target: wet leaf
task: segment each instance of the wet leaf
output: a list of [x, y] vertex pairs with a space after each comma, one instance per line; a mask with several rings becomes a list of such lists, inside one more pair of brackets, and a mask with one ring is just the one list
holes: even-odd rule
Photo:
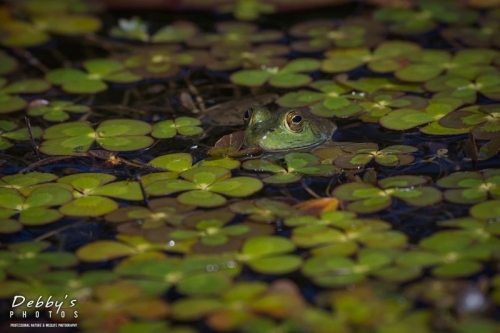
[[76, 105], [68, 101], [53, 101], [45, 105], [33, 107], [28, 109], [28, 115], [33, 116], [42, 116], [46, 121], [61, 122], [70, 119], [70, 113], [86, 113], [90, 111], [89, 107], [85, 105]]
[[43, 153], [50, 155], [72, 155], [87, 152], [95, 140], [102, 148], [113, 151], [126, 151], [142, 149], [149, 146], [154, 142], [151, 137], [146, 136], [152, 129], [150, 125], [142, 121], [127, 119], [116, 119], [102, 122], [95, 130], [85, 122], [69, 122], [52, 126], [46, 129], [43, 136], [45, 140], [40, 148]]
[[160, 139], [172, 138], [177, 134], [184, 136], [192, 136], [197, 135], [203, 132], [203, 129], [198, 125], [202, 125], [200, 121], [194, 118], [188, 117], [179, 117], [173, 120], [167, 120], [156, 123], [153, 127], [153, 130], [151, 134], [154, 137]]

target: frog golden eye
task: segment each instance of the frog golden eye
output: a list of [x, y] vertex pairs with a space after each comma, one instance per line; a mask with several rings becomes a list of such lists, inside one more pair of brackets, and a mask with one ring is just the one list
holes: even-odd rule
[[297, 111], [290, 111], [286, 116], [286, 124], [288, 128], [292, 131], [297, 132], [301, 130], [303, 126], [303, 118], [301, 114]]

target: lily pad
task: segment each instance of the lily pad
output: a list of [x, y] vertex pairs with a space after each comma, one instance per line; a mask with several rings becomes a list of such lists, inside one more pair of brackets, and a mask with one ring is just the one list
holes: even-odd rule
[[391, 23], [390, 28], [393, 33], [404, 35], [409, 35], [425, 33], [434, 30], [439, 22], [450, 24], [455, 23], [465, 24], [474, 22], [478, 16], [477, 12], [463, 7], [459, 4], [453, 1], [445, 0], [438, 3], [428, 0], [419, 0], [417, 3], [417, 9], [411, 9], [391, 7], [384, 8], [377, 10], [374, 14], [374, 18], [382, 22]]
[[83, 173], [63, 177], [58, 180], [59, 183], [68, 184], [72, 186], [75, 200], [65, 204], [60, 208], [60, 212], [66, 215], [73, 216], [99, 216], [107, 214], [117, 209], [119, 205], [113, 200], [106, 197], [109, 197], [137, 201], [142, 200], [142, 193], [139, 184], [133, 181], [124, 181], [112, 182], [117, 178], [111, 175], [96, 173]]
[[207, 62], [206, 66], [209, 70], [216, 71], [225, 71], [236, 70], [240, 68], [250, 69], [282, 67], [289, 61], [286, 57], [290, 51], [290, 47], [280, 44], [264, 44], [255, 46], [247, 45], [224, 45], [216, 44], [211, 49], [211, 54], [215, 59]]
[[241, 0], [234, 3], [221, 5], [218, 9], [219, 12], [224, 13], [232, 13], [236, 19], [241, 20], [248, 21], [255, 20], [262, 14], [270, 14], [275, 12], [276, 8], [274, 4], [262, 2], [258, 0]]
[[33, 116], [42, 116], [46, 121], [60, 122], [68, 120], [70, 116], [69, 113], [75, 113], [79, 114], [82, 113], [86, 113], [90, 111], [89, 107], [85, 105], [77, 105], [71, 102], [67, 101], [51, 101], [53, 102], [48, 102], [44, 105], [37, 106], [29, 108], [28, 115]]
[[448, 114], [439, 120], [439, 124], [446, 128], [457, 129], [472, 129], [475, 138], [481, 140], [486, 140], [495, 138], [500, 130], [497, 115], [499, 114], [500, 104], [491, 104], [482, 106], [476, 105], [456, 110]]
[[364, 93], [362, 98], [356, 98], [356, 102], [362, 107], [363, 111], [358, 117], [365, 122], [377, 122], [382, 117], [394, 110], [403, 110], [410, 109], [419, 110], [427, 107], [428, 101], [422, 97], [407, 95], [400, 92], [377, 92], [366, 95]]
[[231, 178], [230, 170], [220, 167], [199, 166], [182, 172], [178, 175], [184, 179], [171, 179], [159, 181], [146, 187], [146, 191], [151, 195], [166, 195], [174, 193], [184, 192], [176, 198], [179, 203], [204, 207], [214, 207], [224, 205], [227, 200], [222, 195], [237, 197], [243, 197], [248, 196], [260, 190], [263, 186], [262, 182], [257, 179], [248, 177], [237, 177]]
[[142, 229], [154, 229], [162, 227], [166, 224], [175, 225], [179, 225], [184, 215], [195, 209], [195, 206], [184, 205], [177, 203], [176, 199], [168, 198], [163, 198], [159, 199], [154, 199], [148, 202], [148, 208], [142, 207], [127, 207], [121, 208], [105, 216], [106, 221], [113, 223], [130, 223]]
[[321, 68], [324, 72], [331, 73], [343, 73], [348, 72], [366, 64], [370, 70], [379, 73], [390, 73], [399, 70], [405, 66], [405, 61], [401, 61], [401, 58], [408, 54], [416, 52], [421, 49], [419, 45], [414, 43], [402, 41], [388, 41], [379, 45], [375, 50], [371, 51], [367, 48], [338, 49], [326, 52], [326, 59], [322, 61]]
[[[225, 21], [216, 23], [215, 28], [217, 33], [200, 33], [187, 40], [187, 44], [191, 47], [206, 47], [214, 45], [220, 46], [220, 45], [233, 47], [258, 43], [273, 42], [283, 38], [283, 32], [276, 30], [262, 30], [255, 24], [238, 21]], [[245, 0], [238, 3], [244, 3], [255, 2], [255, 0]], [[252, 6], [247, 6], [247, 10], [251, 10]]]
[[499, 183], [500, 181], [500, 173], [496, 170], [487, 170], [481, 173], [477, 172], [455, 173], [437, 180], [437, 185], [447, 189], [444, 193], [444, 198], [448, 201], [460, 204], [475, 204], [487, 200], [489, 196], [497, 199], [500, 195]]
[[300, 40], [292, 43], [292, 48], [297, 51], [306, 53], [322, 51], [330, 47], [334, 46], [342, 48], [349, 48], [366, 46], [369, 47], [377, 45], [382, 39], [384, 29], [382, 25], [375, 21], [355, 19], [344, 20], [341, 25], [336, 25], [333, 20], [317, 20], [302, 22], [291, 27], [289, 31], [291, 35], [302, 39], [309, 38], [305, 40]]
[[229, 206], [230, 210], [237, 213], [247, 215], [248, 219], [257, 222], [261, 222], [270, 223], [275, 221], [279, 218], [284, 218], [298, 213], [289, 205], [282, 201], [275, 200], [264, 198], [261, 199], [251, 200], [245, 200], [234, 203]]
[[53, 70], [46, 74], [46, 80], [55, 85], [60, 85], [63, 90], [69, 93], [82, 94], [89, 94], [101, 92], [107, 90], [108, 86], [104, 81], [116, 83], [131, 83], [136, 82], [143, 79], [127, 70], [122, 63], [109, 59], [93, 59], [84, 61], [82, 65], [86, 71], [70, 68], [61, 68]]
[[408, 266], [433, 267], [432, 274], [438, 277], [449, 278], [468, 276], [476, 273], [482, 269], [481, 261], [488, 260], [492, 253], [498, 249], [500, 244], [492, 242], [483, 242], [477, 243], [475, 239], [472, 235], [458, 231], [440, 231], [424, 239], [419, 243], [420, 249], [402, 254], [397, 259], [397, 263], [401, 265]]
[[437, 98], [429, 100], [429, 105], [421, 110], [417, 110], [412, 108], [404, 108], [392, 111], [381, 117], [379, 121], [382, 126], [389, 129], [398, 130], [406, 130], [415, 127], [428, 124], [430, 124], [420, 129], [423, 133], [437, 135], [449, 135], [462, 134], [467, 132], [467, 128], [463, 129], [447, 129], [439, 125], [438, 121], [442, 118], [462, 105], [462, 101], [460, 99], [448, 98]]
[[6, 79], [0, 77], [0, 114], [10, 113], [24, 109], [28, 103], [23, 98], [14, 95], [21, 94], [34, 94], [44, 92], [50, 88], [50, 84], [44, 80], [38, 79], [27, 79], [18, 81], [8, 84]]
[[388, 208], [392, 203], [393, 197], [401, 200], [410, 205], [420, 207], [438, 204], [442, 199], [441, 191], [429, 186], [423, 186], [428, 180], [423, 177], [415, 176], [391, 176], [383, 179], [379, 181], [379, 187], [367, 183], [355, 182], [341, 185], [333, 191], [333, 195], [342, 200], [349, 201], [347, 209], [351, 211], [366, 214], [376, 212]]
[[240, 254], [236, 255], [238, 260], [245, 263], [255, 271], [267, 274], [282, 274], [294, 271], [300, 266], [302, 262], [301, 258], [295, 255], [287, 254], [295, 249], [295, 245], [289, 240], [281, 237], [273, 236], [262, 236], [249, 239], [244, 244]]
[[120, 54], [113, 57], [117, 60], [126, 68], [139, 77], [144, 78], [171, 78], [177, 75], [180, 71], [182, 67], [199, 67], [205, 64], [208, 57], [208, 52], [197, 50], [190, 50], [182, 51], [177, 47], [173, 46], [169, 47], [164, 47], [152, 47], [129, 54], [123, 55]]
[[204, 131], [200, 126], [201, 122], [197, 119], [189, 117], [179, 117], [173, 120], [165, 120], [157, 123], [153, 126], [153, 130], [151, 134], [154, 138], [162, 139], [171, 138], [177, 134], [185, 136], [192, 136], [200, 134]]
[[68, 190], [60, 187], [47, 185], [38, 187], [28, 193], [23, 195], [16, 190], [11, 188], [0, 188], [0, 215], [7, 218], [20, 212], [19, 220], [22, 224], [30, 226], [37, 225], [42, 225], [54, 222], [64, 216], [56, 210], [50, 208], [50, 207], [62, 205], [73, 199], [72, 193]]
[[150, 137], [145, 135], [150, 133], [152, 129], [151, 125], [141, 121], [129, 119], [116, 119], [102, 122], [95, 131], [87, 122], [69, 122], [52, 126], [45, 130], [43, 137], [45, 139], [40, 148], [40, 151], [49, 155], [73, 155], [87, 152], [95, 141], [103, 148], [112, 151], [128, 151], [146, 148], [152, 144], [154, 140]]
[[394, 259], [395, 252], [391, 250], [387, 250], [363, 249], [357, 254], [357, 262], [349, 258], [330, 255], [324, 255], [312, 257], [306, 261], [302, 269], [304, 275], [311, 277], [315, 284], [324, 287], [335, 287], [347, 285], [364, 281], [369, 274], [386, 267], [390, 265]]
[[495, 100], [500, 100], [500, 73], [497, 71], [488, 71], [472, 79], [469, 79], [457, 76], [449, 75], [442, 76], [429, 81], [425, 84], [425, 88], [429, 91], [437, 93], [435, 97], [448, 97], [461, 99], [465, 103], [474, 103], [477, 97], [477, 93], [480, 93], [488, 98]]
[[259, 69], [241, 70], [234, 73], [230, 76], [230, 79], [233, 83], [246, 86], [255, 87], [261, 86], [267, 83], [272, 86], [282, 88], [291, 88], [303, 86], [311, 82], [312, 78], [308, 75], [303, 73], [314, 71], [320, 69], [320, 63], [318, 60], [310, 58], [301, 58], [290, 62], [281, 68], [271, 68]]
[[319, 91], [311, 91], [301, 90], [297, 92], [290, 92], [281, 97], [277, 102], [279, 105], [287, 107], [295, 107], [310, 106], [312, 113], [322, 117], [347, 117], [358, 114], [361, 110], [360, 106], [352, 102], [349, 95], [347, 95], [351, 90], [342, 85], [336, 83], [332, 81], [320, 80], [309, 84], [309, 87]]
[[266, 159], [257, 159], [245, 161], [242, 165], [243, 169], [261, 172], [269, 172], [274, 173], [274, 175], [263, 178], [262, 182], [269, 184], [285, 184], [295, 182], [301, 179], [303, 175], [328, 176], [338, 171], [335, 166], [331, 165], [322, 164], [320, 157], [307, 153], [290, 153], [285, 156], [286, 169], [279, 164]]
[[130, 19], [122, 18], [118, 19], [118, 24], [109, 31], [109, 35], [113, 37], [130, 40], [135, 40], [144, 42], [161, 43], [176, 43], [183, 42], [195, 35], [199, 29], [193, 22], [178, 20], [180, 21], [175, 21], [158, 29], [155, 33], [150, 34], [148, 30], [148, 25], [140, 18], [135, 16]]
[[414, 161], [414, 157], [407, 154], [415, 152], [419, 149], [411, 146], [399, 145], [390, 146], [380, 150], [378, 149], [378, 145], [370, 143], [360, 143], [346, 146], [343, 150], [348, 153], [335, 158], [334, 162], [339, 168], [350, 169], [354, 169], [365, 166], [373, 160], [377, 163], [384, 166], [395, 166], [408, 165]]
[[2, 51], [1, 53], [0, 51], [0, 75], [4, 75], [9, 74], [16, 70], [18, 66], [18, 62], [17, 62], [16, 58], [12, 57], [6, 53]]

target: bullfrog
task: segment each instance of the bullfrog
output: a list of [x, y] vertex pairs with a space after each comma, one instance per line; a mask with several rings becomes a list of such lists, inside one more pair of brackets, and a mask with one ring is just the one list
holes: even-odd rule
[[306, 150], [319, 145], [328, 141], [331, 137], [336, 128], [335, 124], [327, 119], [323, 118], [318, 118], [313, 115], [297, 109], [286, 109], [273, 113], [265, 107], [259, 105], [251, 108], [246, 111], [243, 118], [247, 125], [245, 133], [245, 145], [248, 147], [256, 147], [261, 148], [263, 152], [281, 152], [293, 150]]

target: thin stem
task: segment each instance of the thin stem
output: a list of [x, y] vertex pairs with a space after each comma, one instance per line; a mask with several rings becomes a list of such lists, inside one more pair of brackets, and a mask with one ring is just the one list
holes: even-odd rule
[[25, 120], [29, 135], [30, 139], [30, 143], [34, 152], [37, 157], [37, 158], [40, 162], [41, 159], [41, 156], [39, 152], [38, 148], [35, 142], [31, 126], [30, 121], [28, 117], [25, 117]]
[[14, 48], [13, 50], [15, 54], [22, 58], [26, 59], [28, 63], [39, 70], [43, 73], [47, 73], [51, 70], [37, 58], [32, 54], [30, 52], [23, 48]]
[[85, 154], [77, 154], [79, 155], [74, 155], [68, 156], [70, 155], [64, 156], [59, 156], [49, 157], [34, 163], [29, 164], [26, 168], [22, 169], [19, 173], [24, 173], [28, 172], [33, 169], [53, 162], [72, 158], [77, 157], [87, 157], [87, 155]]
[[303, 177], [301, 180], [301, 184], [304, 189], [313, 197], [317, 199], [322, 198], [312, 190], [306, 183], [305, 179]]
[[80, 220], [68, 225], [66, 225], [62, 227], [48, 232], [34, 239], [34, 241], [40, 241], [44, 240], [61, 232], [62, 231], [73, 228], [77, 227], [84, 224], [86, 222]]

